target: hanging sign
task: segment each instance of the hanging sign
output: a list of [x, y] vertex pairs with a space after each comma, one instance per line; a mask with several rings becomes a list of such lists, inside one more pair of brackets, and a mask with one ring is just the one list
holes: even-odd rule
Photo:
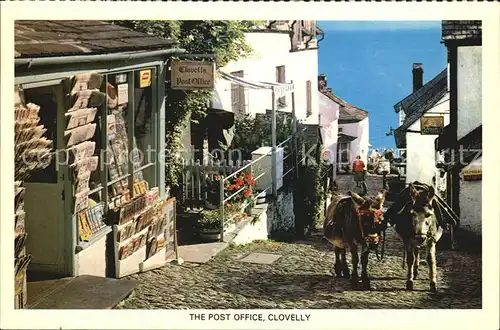
[[147, 69], [149, 70], [141, 70], [139, 73], [139, 84], [140, 88], [145, 88], [150, 86], [151, 84], [152, 77], [151, 76], [151, 69]]
[[172, 61], [171, 74], [171, 89], [189, 90], [210, 89], [214, 89], [215, 69], [215, 63], [206, 61], [193, 61], [176, 60]]
[[438, 135], [443, 133], [444, 125], [444, 117], [442, 116], [423, 116], [425, 117], [421, 117], [421, 134], [424, 135]]

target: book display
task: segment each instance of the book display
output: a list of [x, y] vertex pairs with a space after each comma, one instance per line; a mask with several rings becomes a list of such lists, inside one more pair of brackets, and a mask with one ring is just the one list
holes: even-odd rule
[[24, 210], [24, 205], [25, 187], [23, 187], [23, 181], [29, 178], [34, 171], [46, 168], [50, 164], [52, 157], [52, 141], [43, 137], [46, 131], [43, 125], [39, 125], [40, 119], [38, 114], [40, 107], [32, 103], [25, 104], [22, 90], [17, 85], [15, 88], [15, 103], [14, 107], [15, 115], [15, 213], [15, 222], [14, 226], [15, 236], [15, 247], [14, 251], [15, 263], [14, 267], [15, 277], [15, 308], [23, 308], [27, 300], [27, 293], [26, 274], [27, 268], [31, 260], [31, 255], [26, 252], [26, 242], [28, 235], [25, 229], [25, 224], [26, 214]]
[[166, 201], [160, 201], [157, 186], [143, 194], [116, 208], [113, 213], [115, 224], [113, 227], [116, 277], [120, 278], [135, 273], [163, 266], [165, 265], [169, 258], [175, 251], [174, 244], [170, 244], [169, 236], [175, 229], [168, 227], [175, 225], [173, 220], [175, 216], [173, 212], [165, 212], [169, 205], [172, 210], [175, 206], [175, 199], [173, 198]]
[[88, 241], [97, 233], [106, 227], [104, 207], [104, 203], [96, 201], [90, 194], [90, 184], [93, 173], [98, 169], [99, 161], [99, 156], [96, 152], [96, 143], [94, 139], [96, 133], [97, 125], [94, 121], [98, 118], [98, 108], [102, 106], [106, 99], [106, 95], [99, 91], [103, 81], [103, 76], [95, 73], [86, 73], [67, 78], [63, 83], [65, 97], [66, 121], [64, 134], [67, 159], [70, 169], [73, 192], [73, 212], [76, 218], [78, 231], [78, 238], [80, 242]]

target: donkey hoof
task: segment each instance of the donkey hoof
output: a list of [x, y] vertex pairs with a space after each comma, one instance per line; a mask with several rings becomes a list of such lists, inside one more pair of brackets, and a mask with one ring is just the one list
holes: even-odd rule
[[362, 288], [365, 290], [369, 290], [371, 289], [370, 280], [368, 278], [364, 278], [363, 280], [362, 278]]
[[351, 277], [351, 285], [352, 289], [358, 289], [358, 278], [356, 277]]
[[344, 270], [342, 273], [342, 277], [345, 278], [349, 279], [350, 278], [350, 274], [349, 270]]
[[407, 281], [406, 284], [406, 289], [409, 290], [413, 290], [413, 281]]
[[435, 293], [437, 292], [436, 283], [432, 282], [430, 284], [430, 291], [431, 293]]
[[418, 272], [414, 272], [413, 277], [415, 281], [418, 277]]
[[342, 278], [343, 276], [342, 272], [335, 272], [335, 276], [338, 278]]

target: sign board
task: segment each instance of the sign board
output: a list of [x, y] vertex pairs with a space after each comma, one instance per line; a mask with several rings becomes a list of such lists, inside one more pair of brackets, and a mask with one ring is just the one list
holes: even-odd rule
[[442, 133], [444, 128], [444, 117], [442, 116], [424, 116], [422, 117], [421, 118], [421, 134], [424, 135], [438, 135]]
[[482, 169], [472, 169], [470, 170], [466, 170], [462, 172], [463, 177], [464, 181], [481, 181], [482, 179]]
[[118, 92], [118, 104], [120, 105], [128, 103], [128, 83], [122, 83], [124, 84], [120, 84], [117, 86]]
[[139, 73], [139, 84], [140, 88], [145, 88], [150, 86], [151, 84], [152, 79], [151, 74], [151, 69], [147, 69], [149, 70], [141, 70]]
[[214, 89], [215, 71], [215, 63], [212, 62], [176, 60], [172, 61], [171, 74], [171, 88], [179, 90], [189, 90], [210, 89]]

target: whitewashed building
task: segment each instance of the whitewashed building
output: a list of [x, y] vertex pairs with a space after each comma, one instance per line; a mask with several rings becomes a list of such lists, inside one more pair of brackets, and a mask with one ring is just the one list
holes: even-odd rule
[[482, 28], [481, 21], [442, 21], [442, 39], [448, 50], [448, 58], [450, 74], [450, 122], [445, 131], [437, 140], [436, 149], [444, 153], [443, 167], [447, 172], [448, 176], [447, 193], [448, 201], [460, 218], [460, 227], [481, 236], [482, 204]]
[[337, 170], [341, 172], [345, 171], [346, 167], [350, 167], [358, 155], [367, 165], [369, 144], [369, 121], [368, 112], [349, 103], [333, 93], [332, 89], [327, 87], [326, 75], [320, 75], [318, 78], [320, 89], [320, 109], [324, 151], [333, 154], [333, 162], [337, 164]]
[[[265, 25], [254, 29], [245, 34], [246, 40], [253, 50], [252, 54], [246, 58], [231, 62], [219, 71], [253, 82], [288, 83], [293, 81], [295, 88], [295, 105], [297, 119], [313, 123], [318, 121], [318, 97], [317, 93], [318, 59], [318, 41], [317, 36], [324, 34], [316, 25], [316, 21], [266, 21]], [[251, 89], [231, 82], [225, 79], [220, 78], [216, 80], [215, 96], [217, 107], [230, 111], [238, 115], [266, 113], [266, 110], [271, 110], [272, 100], [272, 93], [268, 90]], [[276, 107], [277, 111], [291, 112], [291, 93], [276, 100]]]
[[417, 181], [431, 185], [434, 184], [439, 191], [445, 190], [445, 184], [442, 177], [438, 172], [436, 165], [439, 158], [435, 150], [435, 140], [444, 127], [449, 124], [449, 103], [448, 80], [448, 70], [445, 69], [428, 82], [422, 85], [423, 81], [423, 68], [421, 63], [413, 63], [413, 73], [414, 91], [394, 106], [396, 112], [404, 113], [403, 123], [394, 131], [394, 135], [397, 148], [405, 150], [406, 154], [405, 184]]

